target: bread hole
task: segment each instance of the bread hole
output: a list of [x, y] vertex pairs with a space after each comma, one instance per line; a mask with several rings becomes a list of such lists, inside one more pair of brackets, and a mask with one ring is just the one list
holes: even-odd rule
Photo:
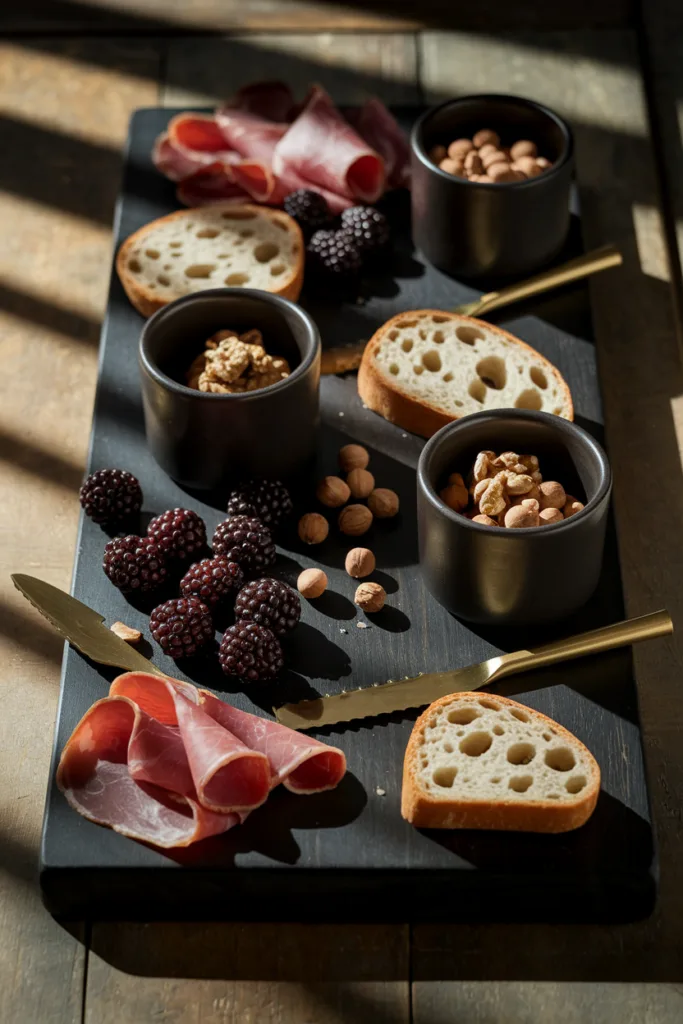
[[187, 222], [185, 226], [185, 231], [187, 232], [193, 230], [194, 226], [194, 222]]
[[560, 795], [555, 793], [552, 793], [547, 795], [547, 799], [551, 799], [556, 800], [560, 799]]
[[475, 327], [465, 325], [457, 327], [455, 332], [458, 339], [462, 342], [468, 345], [473, 346], [477, 340], [484, 340], [485, 336], [482, 331]]
[[389, 371], [392, 375], [396, 375], [395, 376], [399, 374], [399, 368], [397, 364], [393, 363], [389, 365]]
[[401, 347], [404, 352], [409, 353], [412, 349], [414, 344], [412, 339], [407, 338], [403, 340]]
[[441, 370], [442, 364], [440, 356], [438, 352], [434, 350], [429, 350], [422, 355], [422, 365], [430, 372], [437, 372]]
[[554, 770], [562, 772], [570, 771], [575, 765], [576, 761], [573, 752], [567, 747], [558, 747], [551, 750], [547, 750], [545, 754], [545, 762], [547, 766]]
[[462, 780], [463, 784], [469, 784], [471, 780], [470, 780], [469, 776], [468, 778], [465, 778]]
[[278, 255], [280, 251], [279, 246], [271, 242], [262, 242], [253, 249], [253, 254], [256, 260], [261, 263], [266, 263]]
[[157, 276], [157, 282], [166, 287], [170, 285], [170, 279], [166, 275], [162, 274]]
[[505, 386], [507, 379], [507, 373], [505, 363], [503, 359], [497, 356], [489, 356], [479, 361], [476, 367], [476, 371], [481, 380], [485, 383], [487, 387], [497, 390], [502, 390]]
[[427, 339], [427, 334], [425, 330], [423, 329], [419, 329], [418, 334], [419, 338], [424, 341]]
[[552, 737], [549, 733], [545, 732], [542, 735], [543, 739], [547, 742], [551, 742]]
[[170, 248], [175, 249], [182, 248], [184, 242], [180, 241], [172, 241], [168, 244]]
[[516, 792], [523, 793], [529, 789], [533, 782], [533, 777], [530, 775], [525, 775], [523, 776], [517, 776], [510, 779], [509, 784], [509, 788]]
[[228, 259], [230, 255], [229, 253], [219, 253], [217, 257], [219, 259]]
[[496, 735], [503, 735], [505, 731], [500, 725], [496, 725], [493, 729], [493, 733]]
[[500, 705], [493, 701], [488, 699], [481, 699], [477, 702], [481, 705], [480, 706], [488, 710], [496, 711], [497, 712], [501, 710]]
[[536, 366], [532, 366], [529, 371], [531, 379], [536, 386], [544, 390], [548, 385], [548, 380], [543, 370]]
[[476, 757], [480, 756], [490, 749], [493, 739], [489, 732], [481, 731], [476, 731], [463, 738], [460, 743], [459, 748], [462, 753], [472, 757]]
[[553, 410], [553, 414], [560, 416], [562, 412], [562, 408], [560, 407], [555, 407]]
[[245, 239], [253, 237], [254, 231], [250, 229], [244, 229], [239, 232], [241, 238]]
[[492, 784], [497, 784], [501, 782], [501, 778], [499, 777], [494, 777], [490, 780]]
[[536, 754], [536, 750], [534, 746], [527, 742], [519, 742], [512, 745], [507, 752], [507, 759], [509, 763], [516, 765], [525, 765], [530, 763], [534, 758]]
[[421, 365], [417, 365], [413, 366], [413, 371], [417, 376], [421, 375], [424, 371], [424, 367]]
[[279, 276], [284, 273], [286, 268], [284, 264], [280, 263], [273, 263], [270, 268], [270, 274], [274, 277]]
[[156, 285], [153, 281], [151, 284], [150, 282], [147, 286], [149, 290], [154, 290], [156, 289]]
[[241, 286], [247, 284], [249, 281], [249, 275], [242, 272], [236, 272], [230, 274], [225, 280], [225, 284], [229, 286]]
[[435, 315], [431, 318], [433, 322], [439, 324], [448, 322], [449, 317], [440, 315]]
[[193, 264], [185, 268], [185, 275], [190, 278], [195, 279], [205, 279], [210, 277], [212, 272], [216, 269], [216, 264]]
[[483, 403], [486, 396], [486, 386], [481, 379], [477, 378], [470, 383], [468, 390], [469, 395], [479, 403]]
[[405, 329], [414, 328], [417, 324], [417, 320], [403, 320], [398, 323], [397, 326], [400, 329]]
[[243, 221], [255, 219], [256, 213], [248, 210], [240, 209], [226, 210], [221, 214], [222, 218], [228, 220], [232, 220]]
[[451, 743], [448, 742], [444, 743], [443, 748], [446, 753], [453, 753], [454, 749]]
[[457, 774], [457, 768], [454, 766], [439, 766], [433, 773], [432, 778], [435, 784], [444, 788], [450, 788], [452, 786]]
[[526, 389], [520, 393], [515, 402], [515, 408], [536, 411], [540, 411], [542, 406], [542, 398], [538, 391], [534, 389]]
[[196, 238], [205, 238], [212, 239], [218, 237], [219, 233], [219, 229], [207, 227], [199, 230], [196, 234]]
[[524, 711], [513, 707], [510, 711], [511, 716], [519, 721], [527, 723], [530, 719], [530, 716]]
[[163, 265], [163, 270], [167, 271], [171, 269], [171, 264], [167, 264]]
[[131, 259], [128, 263], [128, 269], [133, 273], [138, 273], [142, 271], [142, 267], [138, 259]]
[[[463, 407], [463, 402], [460, 400], [456, 399], [454, 405], [455, 403], [456, 407]], [[452, 376], [451, 374], [451, 378], [452, 380]]]
[[399, 336], [399, 331], [395, 329], [393, 329], [388, 333], [389, 340], [393, 341], [397, 339]]
[[176, 251], [172, 253], [171, 252], [171, 257], [174, 258], [179, 258], [183, 255], [180, 251]]
[[452, 382], [453, 378], [453, 373], [449, 372], [444, 375], [442, 379], [444, 382], [448, 383]]
[[566, 781], [565, 788], [569, 794], [577, 794], [586, 786], [587, 782], [586, 776], [575, 776]]
[[441, 344], [444, 342], [445, 338], [443, 331], [438, 330], [433, 333], [432, 340], [437, 344]]
[[159, 258], [160, 254], [159, 250], [153, 248], [149, 248], [145, 250], [145, 255], [149, 258], [155, 260]]
[[447, 715], [448, 722], [452, 724], [465, 725], [469, 724], [480, 716], [480, 712], [475, 708], [466, 706], [453, 709]]

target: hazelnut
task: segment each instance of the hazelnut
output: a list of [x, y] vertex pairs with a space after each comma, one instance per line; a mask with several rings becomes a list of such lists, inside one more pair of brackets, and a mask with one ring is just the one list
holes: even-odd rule
[[400, 503], [398, 495], [392, 490], [387, 488], [377, 488], [372, 491], [367, 500], [369, 509], [376, 518], [390, 518], [398, 514]]
[[556, 481], [544, 481], [539, 484], [540, 495], [540, 505], [541, 509], [553, 508], [562, 510], [567, 502], [567, 495], [562, 485]]
[[477, 132], [473, 137], [472, 141], [474, 146], [478, 149], [485, 145], [489, 144], [495, 146], [497, 149], [500, 145], [500, 139], [497, 133], [488, 129], [484, 129]]
[[305, 544], [315, 544], [322, 543], [326, 538], [329, 532], [329, 525], [325, 517], [317, 513], [307, 513], [299, 519], [298, 528], [298, 536]]
[[339, 507], [345, 504], [349, 499], [351, 493], [348, 485], [340, 477], [334, 476], [326, 476], [318, 485], [316, 491], [316, 497], [323, 504], [328, 507]]
[[542, 169], [538, 166], [537, 161], [532, 157], [528, 156], [524, 156], [517, 159], [512, 165], [514, 169], [522, 172], [527, 177], [535, 177], [542, 173]]
[[513, 506], [506, 512], [504, 522], [506, 528], [526, 528], [538, 526], [540, 523], [538, 510], [528, 507], [525, 503], [517, 506]]
[[369, 508], [363, 505], [357, 504], [353, 504], [345, 507], [340, 513], [338, 519], [338, 524], [341, 531], [345, 534], [351, 536], [358, 536], [365, 533], [371, 526], [373, 519], [373, 515]]
[[328, 582], [328, 578], [323, 570], [316, 568], [309, 568], [301, 572], [297, 580], [297, 590], [306, 598], [316, 598], [321, 596], [327, 588]]
[[347, 473], [356, 468], [366, 468], [370, 460], [369, 454], [365, 448], [360, 445], [354, 444], [348, 444], [340, 449], [338, 455], [339, 464], [343, 472]]
[[429, 151], [429, 158], [438, 165], [447, 157], [447, 149], [442, 145], [436, 145]]
[[522, 500], [521, 504], [525, 507], [539, 514], [540, 509], [539, 500], [527, 497]]
[[562, 510], [565, 519], [575, 514], [580, 511], [585, 507], [583, 503], [579, 501], [572, 496], [567, 494], [566, 497], [566, 502]]
[[488, 174], [495, 183], [506, 183], [518, 180], [518, 174], [522, 173], [512, 169], [509, 164], [502, 162], [498, 162], [490, 166], [487, 170]]
[[371, 613], [380, 611], [384, 606], [386, 599], [386, 593], [384, 589], [379, 583], [367, 582], [359, 585], [356, 591], [354, 599], [355, 603], [365, 611]]
[[351, 495], [355, 498], [367, 498], [374, 488], [375, 484], [374, 476], [367, 469], [361, 468], [356, 468], [348, 473], [346, 480]]
[[[449, 477], [449, 483], [440, 493], [440, 497], [448, 507], [457, 512], [459, 512], [466, 508], [469, 502], [469, 494], [462, 477], [461, 474], [455, 473]], [[482, 481], [486, 486], [489, 481]]]
[[474, 147], [472, 141], [469, 139], [462, 138], [453, 141], [448, 147], [448, 156], [455, 161], [463, 161], [469, 151], [470, 152]]
[[484, 166], [480, 156], [476, 151], [472, 150], [465, 156], [464, 165], [466, 171], [472, 174], [482, 174], [484, 171]]
[[142, 634], [139, 630], [128, 626], [120, 621], [116, 621], [110, 626], [110, 630], [121, 639], [130, 644], [136, 644], [141, 640]]
[[490, 168], [496, 164], [501, 162], [507, 165], [510, 164], [503, 152], [494, 148], [487, 148], [485, 153], [480, 151], [482, 161], [487, 173], [490, 173]]
[[493, 519], [489, 516], [484, 514], [479, 514], [472, 517], [472, 521], [483, 525], [490, 526], [498, 526], [499, 524]]
[[515, 161], [522, 157], [530, 157], [535, 158], [537, 155], [537, 147], [534, 142], [527, 140], [518, 140], [510, 149], [511, 158]]
[[459, 176], [463, 175], [465, 168], [463, 162], [459, 160], [456, 161], [447, 156], [439, 163], [438, 167], [447, 173]]
[[536, 162], [538, 167], [543, 171], [547, 170], [553, 166], [551, 161], [543, 157], [537, 157]]
[[544, 525], [551, 524], [562, 521], [564, 517], [563, 513], [558, 509], [549, 507], [541, 510], [539, 514], [540, 525]]
[[487, 143], [480, 147], [479, 148], [479, 155], [484, 163], [486, 158], [489, 154], [499, 152], [497, 147], [489, 143]]
[[376, 569], [376, 560], [372, 551], [366, 548], [359, 547], [351, 549], [347, 554], [345, 561], [345, 568], [347, 573], [354, 578], [363, 578], [371, 574]]
[[492, 179], [486, 174], [481, 174], [483, 175], [471, 176], [470, 180], [475, 180], [481, 183], [493, 183], [493, 179]]

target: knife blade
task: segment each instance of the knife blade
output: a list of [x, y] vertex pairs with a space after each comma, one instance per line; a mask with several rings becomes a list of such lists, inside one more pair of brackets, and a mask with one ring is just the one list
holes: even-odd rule
[[11, 578], [15, 586], [40, 613], [79, 651], [96, 662], [121, 668], [130, 671], [143, 671], [166, 677], [164, 673], [138, 651], [112, 632], [104, 623], [104, 617], [86, 605], [65, 592], [40, 579], [24, 574], [12, 574]]

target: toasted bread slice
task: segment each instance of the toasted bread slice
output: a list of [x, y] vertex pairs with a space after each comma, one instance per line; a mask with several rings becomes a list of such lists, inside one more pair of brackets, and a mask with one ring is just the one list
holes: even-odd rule
[[297, 223], [283, 211], [247, 204], [222, 203], [200, 208], [179, 211], [149, 223], [130, 236], [121, 246], [116, 261], [117, 272], [130, 301], [143, 316], [147, 316], [179, 297], [206, 289], [227, 286], [239, 286], [261, 289], [294, 301], [299, 297], [303, 283], [305, 250], [301, 231]]
[[593, 755], [574, 735], [546, 716], [513, 700], [468, 691], [444, 697], [431, 705], [416, 721], [405, 754], [401, 815], [418, 828], [512, 830], [557, 833], [578, 828], [588, 820], [596, 805], [600, 787], [600, 769]]
[[499, 408], [537, 409], [573, 420], [573, 405], [570, 390], [558, 370], [533, 348], [500, 328], [476, 319], [442, 311], [427, 309], [407, 312], [393, 317], [376, 332], [366, 347], [359, 370], [358, 392], [365, 405], [406, 430], [428, 437], [446, 424], [471, 413]]

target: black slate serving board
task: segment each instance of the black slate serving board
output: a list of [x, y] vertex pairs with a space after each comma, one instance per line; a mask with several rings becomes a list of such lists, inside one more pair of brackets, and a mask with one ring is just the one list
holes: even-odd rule
[[[555, 718], [588, 745], [602, 766], [602, 789], [595, 814], [583, 829], [561, 836], [415, 830], [399, 817], [402, 759], [416, 711], [320, 730], [346, 753], [350, 772], [336, 791], [305, 798], [278, 791], [240, 828], [182, 851], [163, 853], [94, 825], [71, 810], [54, 784], [55, 761], [74, 726], [93, 701], [105, 695], [116, 672], [96, 666], [67, 646], [43, 835], [41, 877], [45, 903], [53, 913], [67, 917], [265, 919], [422, 919], [447, 918], [629, 919], [650, 912], [656, 892], [654, 855], [630, 651], [620, 651], [504, 682], [501, 691]], [[222, 676], [214, 656], [178, 668], [151, 646], [144, 651], [170, 673], [212, 688], [249, 712], [269, 713], [273, 704], [429, 670], [448, 669], [620, 619], [623, 609], [615, 530], [610, 527], [601, 584], [591, 603], [573, 618], [544, 631], [472, 629], [453, 618], [425, 592], [416, 562], [415, 469], [422, 442], [363, 408], [356, 393], [355, 375], [323, 378], [318, 466], [297, 490], [301, 511], [316, 507], [310, 497], [316, 478], [335, 469], [337, 447], [353, 439], [369, 447], [377, 483], [398, 490], [402, 504], [398, 519], [374, 525], [366, 542], [377, 554], [378, 579], [390, 594], [385, 611], [369, 620], [352, 605], [354, 582], [342, 571], [346, 545], [333, 531], [324, 546], [304, 551], [292, 531], [282, 537], [276, 574], [293, 584], [300, 569], [321, 562], [330, 577], [330, 590], [320, 602], [304, 604], [303, 622], [286, 642], [287, 669], [276, 685], [247, 688]], [[104, 329], [89, 467], [123, 466], [140, 477], [145, 495], [143, 521], [169, 507], [189, 505], [205, 517], [210, 534], [223, 516], [225, 495], [188, 494], [163, 474], [146, 449], [138, 380], [137, 343], [142, 324], [113, 273]], [[317, 319], [326, 346], [367, 339], [379, 324], [401, 310], [423, 307], [450, 308], [477, 293], [427, 266], [412, 249], [407, 231], [407, 194], [392, 197], [387, 205], [397, 229], [393, 263], [364, 284], [361, 301], [340, 302], [304, 294], [302, 301]], [[528, 309], [514, 308], [502, 317], [506, 327], [539, 349], [560, 368], [572, 390], [579, 422], [601, 437], [601, 412], [587, 293], [577, 286]], [[149, 157], [153, 140], [175, 111], [150, 108], [134, 115], [115, 229], [117, 240], [176, 206], [172, 187], [155, 172]], [[134, 607], [109, 583], [99, 567], [107, 534], [84, 518], [80, 529], [72, 592], [111, 621], [121, 619], [148, 634], [148, 614], [154, 601]], [[407, 124], [415, 110], [398, 112]]]

